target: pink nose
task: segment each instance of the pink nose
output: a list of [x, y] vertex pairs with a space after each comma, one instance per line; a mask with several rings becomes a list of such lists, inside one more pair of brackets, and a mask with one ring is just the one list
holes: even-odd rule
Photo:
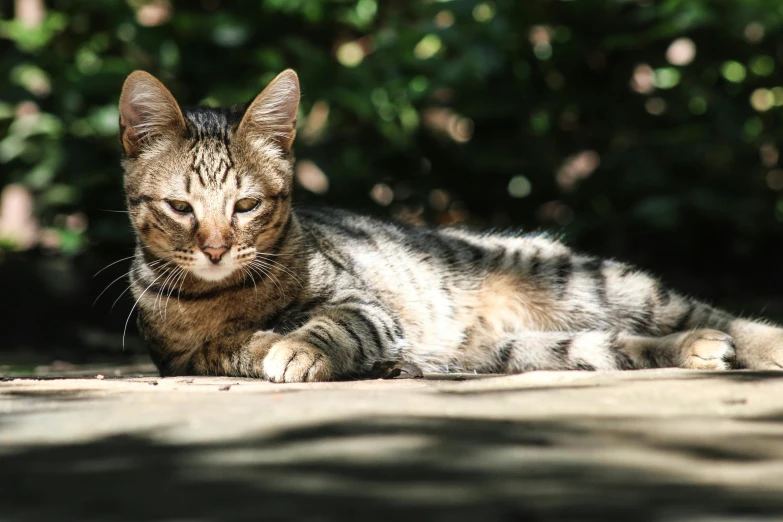
[[217, 247], [207, 246], [200, 247], [205, 255], [213, 264], [218, 264], [223, 256], [228, 250], [228, 248], [224, 246]]

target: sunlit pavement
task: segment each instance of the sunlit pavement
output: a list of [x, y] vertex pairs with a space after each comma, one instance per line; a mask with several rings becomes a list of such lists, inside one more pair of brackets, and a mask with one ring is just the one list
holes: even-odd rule
[[129, 377], [25, 379], [0, 381], [0, 521], [136, 520], [432, 520], [761, 520], [783, 514], [783, 373], [653, 370], [621, 373], [537, 372], [510, 377], [429, 376], [425, 379], [279, 385], [246, 379]]

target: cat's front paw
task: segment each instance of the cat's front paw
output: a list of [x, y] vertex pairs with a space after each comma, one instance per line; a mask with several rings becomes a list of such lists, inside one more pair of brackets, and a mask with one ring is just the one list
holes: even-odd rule
[[736, 357], [734, 341], [731, 336], [721, 331], [709, 329], [698, 329], [686, 334], [682, 342], [682, 362], [680, 366], [683, 368], [709, 370], [728, 370], [736, 365]]
[[330, 380], [333, 376], [333, 367], [328, 357], [323, 351], [311, 344], [301, 340], [285, 338], [273, 345], [264, 360], [263, 367], [266, 378], [273, 382], [313, 382]]

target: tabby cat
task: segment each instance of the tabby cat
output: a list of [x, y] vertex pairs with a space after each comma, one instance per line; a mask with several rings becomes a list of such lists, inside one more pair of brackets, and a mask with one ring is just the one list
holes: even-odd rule
[[130, 280], [139, 311], [138, 326], [162, 375], [220, 375], [258, 377], [277, 382], [319, 381], [365, 377], [376, 362], [396, 361], [414, 364], [426, 372], [516, 373], [532, 370], [619, 370], [678, 366], [684, 368], [718, 370], [733, 368], [783, 369], [783, 329], [735, 317], [666, 288], [645, 273], [623, 263], [582, 255], [543, 235], [472, 232], [457, 228], [432, 229], [376, 220], [339, 210], [294, 211], [291, 205], [294, 137], [300, 93], [297, 75], [290, 69], [277, 76], [249, 105], [226, 108], [181, 108], [167, 89], [151, 75], [137, 70], [126, 79], [120, 99], [120, 130], [127, 202], [138, 240]]

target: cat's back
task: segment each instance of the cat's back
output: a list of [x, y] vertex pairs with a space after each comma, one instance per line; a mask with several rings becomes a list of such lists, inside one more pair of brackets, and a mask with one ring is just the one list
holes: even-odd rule
[[[552, 242], [536, 235], [529, 235], [516, 232], [477, 232], [461, 227], [436, 227], [417, 226], [397, 221], [377, 218], [340, 209], [326, 208], [297, 209], [296, 214], [306, 235], [324, 245], [337, 247], [346, 254], [352, 256], [358, 253], [383, 253], [398, 256], [403, 255], [412, 261], [428, 263], [445, 268], [450, 267], [464, 269], [481, 265], [486, 261], [488, 256], [497, 256], [511, 250], [522, 248], [527, 244]], [[386, 262], [395, 262], [399, 257], [385, 258]]]
[[397, 221], [381, 219], [339, 209], [325, 208], [297, 209], [297, 216], [306, 235], [315, 248], [333, 249], [359, 263], [363, 260], [374, 265], [412, 264], [421, 269], [434, 270], [448, 274], [477, 275], [513, 267], [518, 269], [526, 262], [536, 264], [549, 261], [561, 262], [563, 257], [572, 255], [570, 250], [557, 239], [541, 233], [525, 233], [519, 230], [489, 231], [476, 231], [460, 226], [447, 226], [437, 227], [417, 226]]

